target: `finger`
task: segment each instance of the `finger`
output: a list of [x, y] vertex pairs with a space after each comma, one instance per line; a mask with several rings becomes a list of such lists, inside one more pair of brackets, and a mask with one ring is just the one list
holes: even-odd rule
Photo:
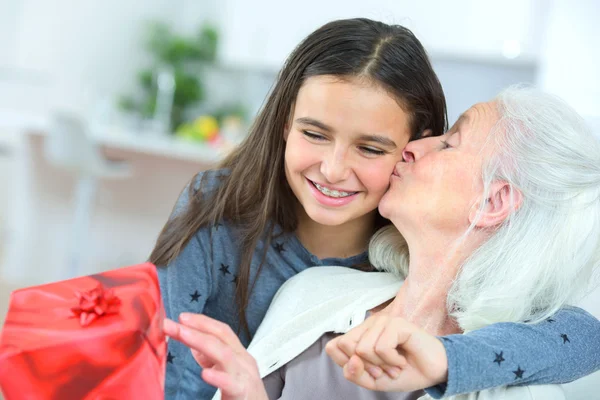
[[365, 388], [371, 390], [375, 390], [376, 384], [375, 386], [376, 379], [373, 378], [369, 373], [365, 371], [363, 363], [359, 356], [354, 355], [350, 360], [343, 368], [344, 377], [348, 380]]
[[362, 323], [345, 334], [340, 336], [338, 340], [338, 348], [345, 353], [347, 357], [351, 357], [356, 354], [356, 347], [362, 336], [372, 325], [375, 319], [369, 318]]
[[363, 359], [364, 367], [365, 371], [373, 378], [376, 380], [380, 378], [384, 373], [383, 369], [379, 366], [373, 364], [364, 360]]
[[325, 349], [326, 352], [329, 356], [338, 366], [342, 367], [348, 362], [350, 358], [338, 347], [340, 336], [339, 336], [327, 342]]
[[365, 369], [361, 367], [358, 361], [360, 359], [358, 356], [354, 356], [344, 368], [344, 377], [348, 380], [356, 384], [369, 390], [384, 391], [388, 392], [397, 391], [408, 391], [406, 390], [402, 389], [410, 384], [402, 381], [402, 375], [397, 378], [392, 378], [387, 374], [381, 374], [378, 378], [374, 378], [368, 371], [368, 367]]
[[171, 332], [171, 338], [179, 341], [187, 346], [191, 349], [201, 353], [203, 357], [203, 363], [217, 365], [222, 369], [228, 372], [231, 372], [242, 368], [251, 356], [246, 352], [242, 354], [236, 353], [226, 344], [219, 339], [209, 334], [206, 334], [181, 324], [171, 321], [166, 329]]
[[365, 365], [362, 359], [355, 355], [350, 358], [350, 359], [348, 363], [344, 366], [344, 368], [348, 373], [350, 375], [354, 377], [357, 377], [361, 375], [365, 372]]
[[165, 334], [169, 337], [171, 337], [175, 338], [179, 336], [179, 324], [172, 320], [167, 318], [165, 318], [163, 322], [163, 330]]
[[400, 368], [405, 368], [407, 364], [406, 359], [400, 350], [402, 345], [407, 341], [406, 337], [410, 337], [410, 334], [407, 335], [403, 328], [405, 328], [403, 321], [395, 321], [395, 320], [388, 324], [379, 337], [375, 346], [375, 352], [383, 362], [383, 364]]
[[364, 332], [356, 346], [355, 352], [362, 359], [372, 364], [377, 365], [384, 364], [383, 360], [378, 356], [375, 350], [375, 347], [380, 336], [386, 327], [390, 320], [384, 317], [375, 318], [371, 327]]
[[241, 343], [238, 337], [233, 331], [230, 326], [225, 323], [214, 319], [202, 314], [188, 313], [181, 313], [179, 317], [180, 323], [184, 325], [197, 330], [203, 333], [211, 335], [217, 338], [233, 348], [233, 350], [241, 352], [246, 350], [244, 346]]
[[395, 380], [399, 378], [401, 373], [402, 373], [402, 369], [398, 368], [399, 367], [383, 365], [381, 367], [386, 375], [390, 378], [390, 379]]
[[201, 353], [194, 349], [191, 349], [191, 354], [192, 352], [193, 357], [199, 365], [203, 368], [212, 368], [215, 364], [207, 357]]
[[212, 368], [208, 369], [204, 369], [201, 374], [204, 381], [209, 384], [220, 389], [222, 394], [230, 398], [234, 398], [238, 397], [242, 398], [243, 393], [243, 389], [239, 381], [233, 378], [229, 373]]

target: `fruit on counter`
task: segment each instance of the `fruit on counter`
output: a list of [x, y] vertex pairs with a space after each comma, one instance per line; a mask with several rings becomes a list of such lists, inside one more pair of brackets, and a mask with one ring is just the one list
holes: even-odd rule
[[219, 135], [219, 125], [217, 120], [215, 117], [208, 115], [203, 115], [191, 122], [180, 125], [176, 132], [176, 136], [186, 139], [196, 141], [207, 141], [211, 142], [217, 139]]

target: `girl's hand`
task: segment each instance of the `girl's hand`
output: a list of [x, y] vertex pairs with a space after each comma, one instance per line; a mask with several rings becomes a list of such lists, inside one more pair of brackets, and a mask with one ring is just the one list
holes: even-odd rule
[[445, 348], [439, 339], [420, 328], [399, 317], [380, 316], [376, 315], [369, 318], [351, 331], [332, 340], [326, 345], [326, 352], [337, 364], [344, 368], [344, 376], [350, 381], [371, 390], [408, 392], [433, 386], [447, 381], [448, 363]]
[[170, 338], [180, 341], [191, 349], [194, 358], [202, 368], [202, 377], [205, 382], [216, 387], [221, 390], [223, 400], [269, 400], [267, 395], [254, 358], [248, 353], [235, 334], [228, 325], [221, 322], [200, 314], [182, 313], [180, 317], [180, 324], [165, 318], [164, 325], [164, 331]]

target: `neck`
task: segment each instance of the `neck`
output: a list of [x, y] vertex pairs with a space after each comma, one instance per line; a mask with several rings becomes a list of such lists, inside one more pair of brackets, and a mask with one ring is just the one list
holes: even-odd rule
[[448, 315], [447, 297], [452, 284], [463, 262], [471, 251], [471, 246], [455, 245], [457, 236], [450, 240], [426, 240], [422, 238], [416, 241], [417, 245], [411, 246], [411, 241], [407, 240], [410, 252], [409, 273], [397, 295], [384, 311], [394, 316], [399, 316], [417, 325], [435, 335], [441, 335], [459, 333], [460, 329], [455, 320]]
[[345, 258], [360, 254], [367, 250], [369, 241], [374, 232], [375, 222], [375, 211], [362, 217], [336, 226], [329, 226], [320, 224], [311, 219], [305, 212], [303, 208], [299, 206], [298, 226], [296, 232], [297, 237], [306, 249], [320, 259], [331, 258]]

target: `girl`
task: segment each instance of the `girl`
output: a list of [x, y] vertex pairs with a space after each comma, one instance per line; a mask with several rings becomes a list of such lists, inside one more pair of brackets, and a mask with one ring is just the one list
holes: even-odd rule
[[[308, 36], [289, 57], [263, 109], [258, 116], [245, 142], [221, 164], [221, 169], [198, 174], [177, 202], [173, 215], [162, 231], [149, 260], [158, 266], [164, 302], [168, 317], [175, 317], [184, 312], [201, 313], [230, 325], [245, 347], [256, 331], [275, 293], [285, 281], [308, 267], [330, 265], [369, 269], [367, 250], [369, 237], [387, 222], [377, 212], [377, 205], [389, 185], [389, 179], [406, 143], [425, 134], [442, 135], [446, 126], [446, 106], [441, 86], [419, 41], [405, 28], [364, 19], [351, 19], [329, 23]], [[215, 389], [202, 381], [200, 368], [188, 348], [174, 340], [169, 343], [166, 389], [167, 398], [210, 398]], [[573, 324], [592, 317], [572, 312]], [[563, 371], [571, 375], [586, 371]], [[522, 343], [525, 352], [529, 344]]]

